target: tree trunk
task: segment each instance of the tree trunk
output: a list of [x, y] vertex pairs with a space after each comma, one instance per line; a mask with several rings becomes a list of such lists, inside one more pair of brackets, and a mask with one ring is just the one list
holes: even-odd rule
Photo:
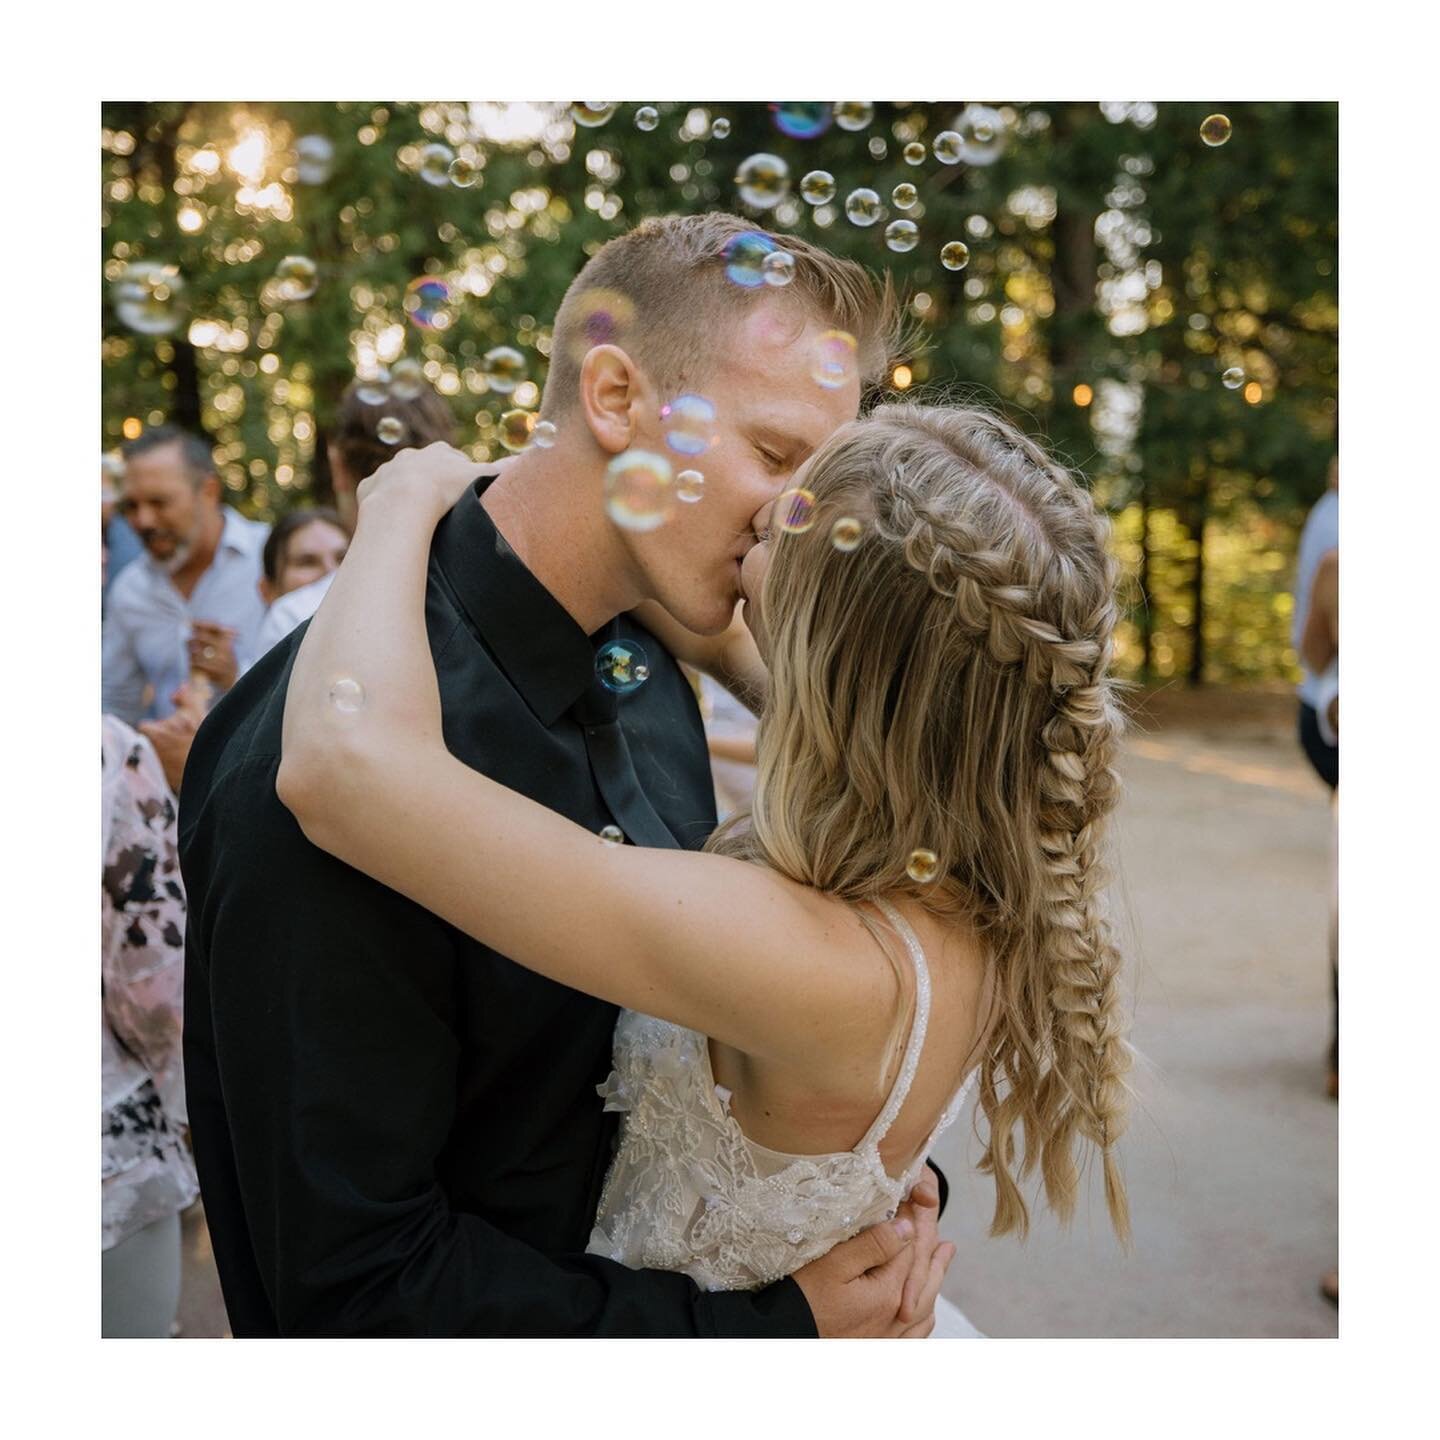
[[1143, 683], [1149, 684], [1153, 678], [1153, 651], [1154, 627], [1151, 594], [1150, 510], [1150, 488], [1148, 479], [1142, 479], [1140, 494], [1141, 517], [1139, 586], [1140, 592], [1140, 623], [1142, 650], [1141, 674]]
[[1202, 481], [1202, 487], [1189, 529], [1197, 545], [1192, 575], [1191, 596], [1191, 646], [1187, 682], [1190, 687], [1198, 687], [1204, 684], [1205, 658], [1204, 627], [1205, 613], [1205, 546], [1208, 511], [1208, 481]]

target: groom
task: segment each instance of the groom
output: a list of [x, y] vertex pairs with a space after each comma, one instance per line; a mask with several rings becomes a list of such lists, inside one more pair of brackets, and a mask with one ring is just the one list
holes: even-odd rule
[[[933, 1204], [908, 1207], [898, 1224], [877, 1226], [761, 1292], [706, 1293], [677, 1273], [633, 1270], [585, 1251], [616, 1125], [595, 1092], [609, 1070], [615, 1008], [526, 971], [309, 844], [274, 794], [286, 689], [301, 630], [264, 656], [217, 706], [196, 737], [181, 795], [181, 859], [188, 895], [185, 1062], [192, 1135], [214, 1251], [235, 1335], [800, 1336], [925, 1334], [905, 1280], [926, 1271], [936, 1243]], [[669, 653], [627, 613], [648, 598], [703, 635], [722, 631], [736, 606], [740, 562], [799, 463], [858, 410], [861, 383], [884, 374], [894, 307], [860, 268], [791, 238], [795, 277], [783, 291], [727, 280], [723, 251], [745, 222], [713, 214], [649, 221], [601, 249], [571, 286], [559, 311], [542, 411], [557, 437], [498, 467], [487, 466], [437, 531], [428, 574], [427, 623], [440, 683], [447, 745], [458, 758], [597, 832], [612, 825], [635, 845], [698, 848], [716, 823], [706, 745], [693, 694]], [[615, 527], [600, 504], [606, 464], [628, 449], [633, 417], [687, 391], [715, 404], [704, 455], [675, 464], [702, 467], [704, 497], [649, 534]], [[597, 679], [596, 651], [613, 640], [644, 649], [649, 679], [621, 698]], [[834, 328], [856, 336], [858, 370], [831, 389], [812, 378], [814, 343]]]

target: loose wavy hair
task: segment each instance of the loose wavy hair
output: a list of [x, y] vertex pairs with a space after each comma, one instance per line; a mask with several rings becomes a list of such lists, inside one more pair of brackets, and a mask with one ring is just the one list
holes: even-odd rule
[[[1105, 917], [1101, 855], [1104, 825], [1119, 796], [1113, 761], [1125, 721], [1110, 673], [1118, 571], [1106, 548], [1108, 524], [1078, 481], [1017, 428], [983, 409], [887, 404], [837, 431], [815, 455], [801, 481], [814, 497], [815, 523], [801, 533], [777, 529], [761, 598], [772, 684], [758, 731], [757, 782], [751, 807], [720, 826], [706, 848], [747, 859], [851, 903], [902, 893], [980, 933], [996, 968], [995, 1001], [980, 1060], [979, 1102], [989, 1128], [981, 1170], [993, 1175], [997, 1195], [991, 1235], [1028, 1231], [1029, 1213], [1018, 1183], [1039, 1167], [1047, 1203], [1063, 1221], [1072, 1217], [1078, 1186], [1076, 1142], [1087, 1142], [1101, 1159], [1108, 1214], [1119, 1237], [1129, 1240], [1128, 1205], [1114, 1150], [1125, 1124], [1128, 1054], [1119, 985], [1121, 958]], [[912, 879], [906, 865], [917, 848], [936, 853], [940, 874], [928, 883]], [[840, 518], [860, 522], [863, 538], [852, 552], [832, 545], [832, 527]]]

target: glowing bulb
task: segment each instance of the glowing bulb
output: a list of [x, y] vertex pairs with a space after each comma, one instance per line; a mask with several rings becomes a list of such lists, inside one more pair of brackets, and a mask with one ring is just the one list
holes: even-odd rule
[[263, 131], [257, 128], [249, 130], [226, 154], [226, 162], [235, 174], [253, 185], [259, 181], [264, 173], [268, 149], [266, 137]]
[[1075, 386], [1072, 393], [1073, 402], [1079, 407], [1088, 407], [1093, 401], [1093, 391], [1091, 387], [1083, 383]]

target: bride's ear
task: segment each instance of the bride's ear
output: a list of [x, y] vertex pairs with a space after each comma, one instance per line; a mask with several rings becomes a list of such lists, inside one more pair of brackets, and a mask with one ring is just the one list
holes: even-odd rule
[[579, 380], [579, 400], [588, 426], [598, 445], [607, 453], [618, 454], [631, 447], [637, 427], [637, 411], [642, 401], [644, 385], [634, 361], [623, 349], [614, 345], [600, 345], [589, 350], [581, 366]]

